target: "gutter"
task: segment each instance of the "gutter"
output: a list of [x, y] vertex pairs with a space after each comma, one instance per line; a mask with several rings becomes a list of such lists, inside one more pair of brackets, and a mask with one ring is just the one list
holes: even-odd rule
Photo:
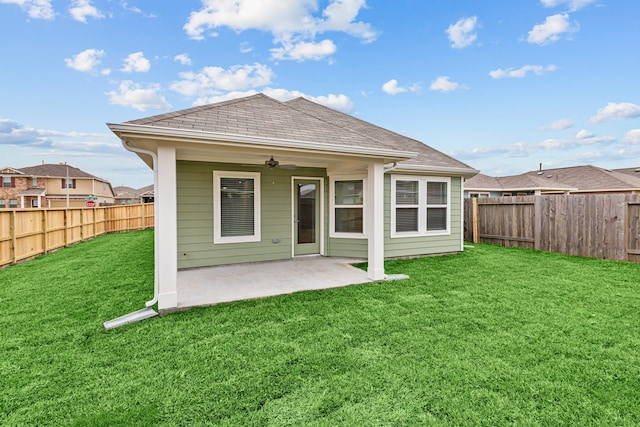
[[359, 155], [374, 157], [382, 157], [400, 161], [414, 158], [419, 154], [415, 152], [381, 148], [365, 148], [365, 147], [293, 140], [268, 137], [223, 134], [215, 132], [208, 132], [196, 130], [168, 128], [164, 127], [132, 124], [117, 124], [107, 123], [108, 127], [123, 140], [128, 137], [151, 136], [155, 139], [201, 143], [212, 145], [225, 145], [259, 147], [271, 149], [291, 149], [301, 151], [325, 152], [338, 154]]
[[[159, 314], [151, 307], [157, 303], [159, 290], [158, 283], [159, 253], [159, 240], [154, 237], [154, 291], [153, 298], [145, 303], [145, 308], [103, 323], [104, 329], [109, 330], [130, 323], [157, 316]], [[158, 163], [156, 153], [146, 150], [129, 146], [125, 141], [122, 141], [125, 149], [136, 154], [146, 154], [152, 157], [153, 161], [154, 181], [154, 189], [157, 189], [158, 177], [157, 165]], [[160, 212], [156, 210], [154, 213], [154, 233], [158, 231], [159, 218]]]
[[432, 166], [412, 165], [401, 164], [397, 166], [397, 171], [402, 172], [428, 172], [435, 173], [444, 175], [445, 174], [449, 174], [460, 175], [465, 178], [469, 178], [474, 176], [479, 173], [479, 171], [471, 168], [453, 167]]

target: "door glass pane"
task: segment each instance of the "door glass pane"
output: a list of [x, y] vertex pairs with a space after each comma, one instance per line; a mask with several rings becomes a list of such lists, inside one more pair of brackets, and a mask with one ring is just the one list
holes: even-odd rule
[[310, 243], [315, 243], [316, 239], [315, 225], [316, 219], [316, 184], [298, 184], [298, 242], [299, 244]]

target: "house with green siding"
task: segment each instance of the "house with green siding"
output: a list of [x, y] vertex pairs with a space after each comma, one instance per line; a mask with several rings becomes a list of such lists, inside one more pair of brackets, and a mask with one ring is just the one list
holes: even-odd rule
[[368, 277], [373, 280], [384, 280], [384, 259], [459, 252], [463, 250], [463, 181], [479, 171], [423, 143], [302, 98], [281, 102], [261, 94], [107, 126], [121, 139], [126, 149], [136, 153], [154, 172], [156, 215], [156, 289], [160, 311], [177, 308], [177, 274], [179, 270], [229, 264], [281, 260], [310, 255], [361, 258], [368, 262]]

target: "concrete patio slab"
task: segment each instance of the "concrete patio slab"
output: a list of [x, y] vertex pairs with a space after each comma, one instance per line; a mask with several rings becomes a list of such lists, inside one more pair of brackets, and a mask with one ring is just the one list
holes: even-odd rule
[[366, 272], [350, 265], [367, 260], [348, 258], [312, 256], [308, 257], [300, 257], [288, 260], [198, 268], [178, 271], [178, 309], [199, 306], [213, 305], [218, 303], [260, 298], [291, 293], [300, 291], [332, 288], [371, 282]]

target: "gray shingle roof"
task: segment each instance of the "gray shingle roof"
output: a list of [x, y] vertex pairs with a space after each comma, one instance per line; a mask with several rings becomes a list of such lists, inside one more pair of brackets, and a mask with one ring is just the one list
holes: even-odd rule
[[102, 179], [81, 170], [70, 165], [60, 164], [44, 164], [28, 167], [24, 167], [17, 170], [29, 176], [40, 177], [54, 177], [67, 178], [67, 167], [68, 169], [68, 176], [71, 178], [94, 178], [102, 181]]
[[382, 142], [386, 148], [417, 152], [419, 156], [401, 163], [405, 164], [444, 167], [467, 168], [472, 169], [471, 167], [419, 141], [396, 133], [351, 116], [310, 101], [301, 97], [284, 103], [287, 105], [327, 122], [366, 136], [371, 139]]
[[465, 189], [500, 189], [504, 191], [524, 189], [563, 189], [577, 191], [640, 190], [640, 173], [636, 176], [618, 171], [605, 169], [590, 165], [562, 168], [546, 169], [528, 172], [518, 175], [492, 178], [485, 175], [477, 175], [465, 182]]
[[238, 136], [271, 138], [285, 140], [333, 144], [356, 147], [386, 149], [414, 152], [418, 154], [417, 158], [401, 163], [428, 167], [461, 168], [474, 172], [471, 167], [436, 150], [420, 142], [304, 99], [299, 98], [286, 102], [281, 102], [262, 94], [168, 113], [126, 122], [131, 124], [219, 133]]

